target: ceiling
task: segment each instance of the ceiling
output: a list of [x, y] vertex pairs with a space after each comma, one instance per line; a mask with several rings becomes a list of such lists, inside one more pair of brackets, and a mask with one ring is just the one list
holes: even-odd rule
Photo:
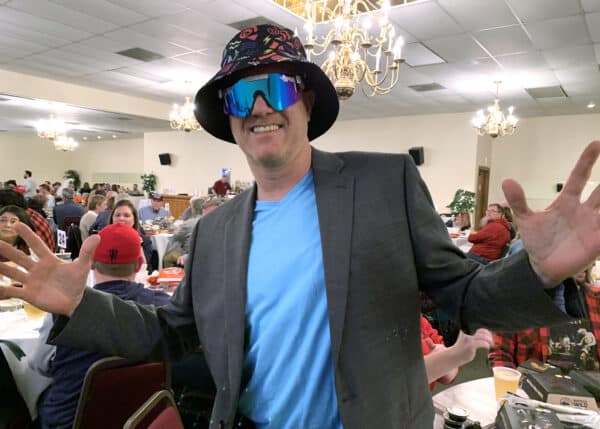
[[[502, 106], [515, 105], [517, 117], [600, 112], [600, 0], [422, 0], [391, 8], [390, 19], [406, 42], [400, 80], [390, 95], [369, 98], [359, 93], [341, 105], [340, 119], [455, 112], [474, 112], [492, 101], [495, 91], [494, 80], [501, 80], [500, 97]], [[303, 21], [269, 0], [0, 0], [0, 68], [161, 101], [166, 103], [181, 102], [184, 95], [190, 95], [217, 70], [223, 46], [237, 31], [240, 22], [267, 19], [299, 31], [303, 38]], [[525, 89], [560, 85], [568, 97], [533, 98]], [[11, 120], [0, 119], [0, 129], [14, 130], [19, 121], [19, 108], [8, 115], [9, 104], [0, 102], [0, 115]], [[94, 126], [114, 131], [124, 129], [124, 122], [105, 112], [90, 111], [88, 119], [96, 112], [104, 118]], [[158, 54], [160, 58], [146, 62], [116, 53], [133, 48], [140, 48]], [[146, 122], [141, 118], [132, 117], [129, 130], [132, 134], [139, 118], [139, 133], [149, 126], [167, 129], [167, 121]], [[408, 86], [436, 83], [445, 88], [426, 92], [417, 92]], [[28, 109], [20, 108], [24, 117], [21, 126], [30, 126], [34, 115]], [[426, 65], [436, 58], [441, 58], [442, 63]], [[589, 102], [595, 102], [598, 107], [587, 109]]]

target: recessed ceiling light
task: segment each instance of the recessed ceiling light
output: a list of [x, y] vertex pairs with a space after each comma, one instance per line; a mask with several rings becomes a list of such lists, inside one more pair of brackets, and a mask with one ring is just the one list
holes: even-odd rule
[[112, 137], [114, 139], [118, 138], [117, 137], [117, 136], [113, 134]]
[[85, 137], [84, 135], [83, 140], [87, 140], [88, 139], [86, 135]]
[[590, 102], [587, 106], [587, 108], [592, 109], [597, 105], [593, 102]]
[[99, 141], [102, 137], [101, 136], [97, 136], [97, 138]]

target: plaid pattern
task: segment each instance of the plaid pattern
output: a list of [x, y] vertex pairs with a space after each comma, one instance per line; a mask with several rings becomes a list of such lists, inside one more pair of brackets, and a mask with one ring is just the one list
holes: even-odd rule
[[51, 251], [55, 253], [55, 244], [53, 235], [52, 230], [48, 222], [42, 215], [31, 209], [27, 208], [26, 211], [30, 218], [32, 224], [36, 233], [46, 244]]
[[[502, 366], [515, 368], [523, 362], [529, 359], [536, 359], [545, 363], [548, 355], [548, 349], [549, 329], [546, 327], [529, 329], [516, 333], [495, 333], [494, 338], [495, 346], [488, 356], [489, 361], [491, 366]], [[600, 293], [590, 290], [586, 288], [582, 288], [584, 294], [592, 329], [595, 337], [600, 340]], [[599, 361], [600, 359], [600, 346], [597, 350]]]

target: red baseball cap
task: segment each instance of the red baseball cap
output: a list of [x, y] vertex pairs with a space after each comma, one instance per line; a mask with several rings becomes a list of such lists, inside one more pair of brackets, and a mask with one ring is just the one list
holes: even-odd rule
[[127, 264], [135, 261], [141, 256], [141, 238], [138, 232], [130, 226], [121, 224], [110, 224], [101, 230], [99, 234], [101, 241], [95, 250], [92, 258], [96, 261], [107, 264]]

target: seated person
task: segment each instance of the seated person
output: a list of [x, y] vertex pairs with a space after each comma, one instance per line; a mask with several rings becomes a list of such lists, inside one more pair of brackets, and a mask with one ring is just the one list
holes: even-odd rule
[[458, 374], [459, 368], [474, 359], [478, 348], [482, 348], [489, 349], [493, 344], [492, 333], [486, 329], [480, 328], [472, 335], [468, 335], [461, 331], [455, 343], [449, 347], [445, 347], [443, 339], [431, 325], [425, 317], [421, 316], [421, 341], [428, 381], [432, 391], [436, 381], [444, 384], [448, 384], [452, 383]]
[[137, 183], [136, 182], [133, 186], [132, 190], [129, 191], [129, 195], [134, 196], [143, 196], [144, 194], [142, 190], [140, 190]]
[[600, 356], [595, 340], [600, 337], [600, 288], [591, 285], [588, 269], [575, 277], [567, 279], [563, 282], [564, 290], [564, 311], [570, 316], [576, 319], [561, 325], [549, 327], [533, 328], [514, 333], [494, 333], [494, 347], [487, 357], [491, 366], [503, 366], [515, 368], [529, 359], [535, 359], [545, 363], [549, 362], [565, 369], [575, 368], [597, 370], [599, 366]]
[[504, 213], [504, 209], [498, 204], [490, 204], [487, 209], [486, 215], [482, 220], [483, 227], [478, 232], [472, 232], [468, 237], [468, 241], [474, 243], [467, 255], [467, 257], [485, 265], [492, 261], [499, 259], [503, 254], [504, 249], [511, 239], [510, 225], [506, 220]]
[[[30, 366], [45, 375], [53, 378], [53, 382], [42, 395], [38, 403], [40, 424], [42, 428], [71, 429], [76, 411], [80, 392], [87, 370], [96, 361], [106, 356], [100, 354], [61, 346], [46, 345], [46, 340], [53, 323], [53, 315], [48, 315], [40, 331], [39, 343], [30, 361]], [[93, 253], [91, 268], [94, 273], [95, 289], [146, 305], [162, 306], [168, 303], [170, 297], [163, 292], [146, 289], [144, 285], [133, 281], [136, 273], [140, 270], [144, 260], [141, 250], [139, 234], [132, 228], [121, 224], [115, 224], [105, 227], [99, 234], [102, 240]]]
[[190, 202], [192, 213], [192, 217], [183, 223], [170, 239], [167, 246], [163, 260], [163, 267], [170, 267], [176, 265], [184, 265], [185, 258], [181, 258], [181, 256], [189, 253], [192, 233], [196, 224], [201, 217], [207, 214], [222, 204], [223, 200], [217, 197], [207, 198], [195, 197]]
[[161, 194], [154, 193], [151, 198], [151, 205], [142, 207], [138, 211], [139, 219], [142, 224], [149, 220], [151, 221], [160, 218], [165, 218], [171, 216], [171, 212], [163, 207], [163, 198]]
[[[0, 240], [5, 242], [27, 254], [31, 254], [29, 248], [25, 242], [17, 233], [14, 228], [14, 225], [18, 222], [24, 223], [31, 228], [32, 226], [28, 214], [20, 207], [13, 205], [5, 206], [0, 209]], [[0, 261], [7, 261], [4, 257], [0, 256]]]
[[88, 231], [89, 235], [98, 233], [102, 229], [109, 224], [113, 209], [117, 201], [116, 200], [117, 194], [111, 191], [106, 194], [106, 207], [104, 211], [100, 212], [91, 226]]
[[79, 227], [81, 234], [81, 240], [84, 241], [89, 235], [89, 230], [96, 220], [98, 215], [106, 209], [107, 205], [106, 198], [102, 195], [94, 195], [89, 197], [88, 202], [88, 210], [83, 216], [80, 221]]
[[66, 218], [80, 218], [84, 215], [84, 210], [82, 206], [78, 204], [73, 201], [74, 195], [74, 191], [69, 187], [64, 187], [62, 190], [62, 196], [63, 200], [62, 204], [56, 205], [53, 211], [54, 220], [58, 228], [61, 229], [63, 228], [63, 223]]

